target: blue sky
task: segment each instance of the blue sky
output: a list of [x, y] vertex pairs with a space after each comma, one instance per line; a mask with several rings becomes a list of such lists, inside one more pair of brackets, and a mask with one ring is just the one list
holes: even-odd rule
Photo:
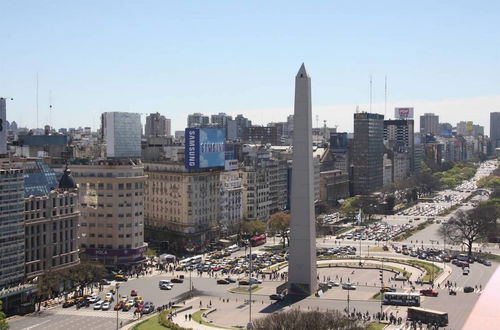
[[173, 129], [183, 129], [187, 115], [191, 112], [245, 114], [257, 123], [282, 120], [293, 111], [294, 76], [304, 61], [313, 82], [313, 114], [342, 130], [352, 130], [352, 114], [357, 104], [367, 110], [369, 99], [369, 75], [373, 76], [373, 112], [384, 113], [384, 76], [388, 76], [388, 114], [392, 114], [392, 106], [414, 106], [416, 115], [431, 111], [437, 112], [443, 121], [471, 120], [487, 126], [490, 111], [500, 111], [500, 48], [498, 15], [500, 8], [499, 1], [173, 1], [2, 1], [2, 18], [0, 22], [0, 96], [16, 98], [8, 104], [8, 121], [16, 120], [20, 125], [34, 127], [36, 123], [36, 73], [39, 73], [39, 127], [48, 122], [49, 94], [51, 90], [54, 109], [51, 121], [54, 127], [98, 126], [100, 113], [106, 111], [159, 112], [173, 119]]

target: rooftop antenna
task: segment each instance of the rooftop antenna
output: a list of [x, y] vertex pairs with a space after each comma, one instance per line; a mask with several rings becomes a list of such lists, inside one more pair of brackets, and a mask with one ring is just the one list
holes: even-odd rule
[[49, 90], [49, 127], [52, 127], [51, 118], [51, 113], [53, 108], [52, 105], [52, 92], [53, 91]]
[[370, 100], [369, 111], [371, 114], [372, 110], [372, 75], [370, 75]]
[[387, 107], [387, 76], [385, 76], [385, 98], [384, 113], [384, 117], [386, 117]]
[[39, 75], [37, 71], [36, 76], [36, 127], [38, 130], [39, 126]]

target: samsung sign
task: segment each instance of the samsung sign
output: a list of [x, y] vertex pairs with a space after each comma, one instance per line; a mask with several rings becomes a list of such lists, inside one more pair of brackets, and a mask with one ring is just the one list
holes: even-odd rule
[[186, 128], [185, 133], [185, 167], [189, 169], [198, 168], [223, 167], [225, 164], [225, 137], [223, 129], [203, 128]]

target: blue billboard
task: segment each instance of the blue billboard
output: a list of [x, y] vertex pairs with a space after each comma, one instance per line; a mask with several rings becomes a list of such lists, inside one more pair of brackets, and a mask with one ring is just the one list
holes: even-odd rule
[[185, 167], [188, 169], [222, 167], [225, 165], [225, 135], [223, 129], [207, 128], [185, 128]]

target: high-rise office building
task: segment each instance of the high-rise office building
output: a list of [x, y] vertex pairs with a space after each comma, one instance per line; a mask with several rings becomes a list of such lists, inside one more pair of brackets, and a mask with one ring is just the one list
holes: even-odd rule
[[187, 127], [189, 128], [198, 127], [202, 127], [208, 125], [209, 125], [209, 117], [204, 115], [201, 113], [196, 113], [188, 115], [187, 123]]
[[420, 116], [420, 132], [422, 135], [429, 134], [437, 135], [440, 133], [439, 129], [439, 116], [432, 113], [425, 113], [424, 115]]
[[24, 208], [24, 181], [22, 169], [8, 169], [0, 169], [0, 263], [1, 267], [0, 276], [0, 287], [12, 285], [16, 285], [22, 281], [24, 277], [25, 249]]
[[383, 115], [363, 112], [354, 114], [354, 139], [353, 162], [354, 169], [353, 178], [353, 184], [354, 194], [366, 194], [371, 193], [382, 187], [383, 183], [383, 156], [384, 152], [383, 137], [384, 130]]
[[146, 117], [145, 132], [145, 137], [158, 136], [171, 136], [171, 120], [157, 112], [158, 113], [153, 113]]
[[396, 153], [405, 153], [409, 156], [410, 166], [407, 170], [401, 168], [401, 171], [408, 172], [414, 172], [414, 121], [401, 119], [402, 120], [384, 120], [384, 142], [387, 146], [390, 149]]
[[102, 136], [106, 143], [106, 147], [107, 157], [118, 158], [141, 157], [141, 132], [142, 130], [140, 118], [140, 114], [136, 113], [118, 112], [106, 112], [102, 114], [101, 120], [102, 128], [101, 126]]
[[493, 151], [494, 153], [495, 147], [496, 148], [500, 147], [500, 112], [491, 112], [490, 115], [490, 138], [492, 146]]
[[7, 120], [6, 119], [6, 99], [4, 98], [0, 98], [0, 155], [7, 154], [7, 133], [9, 129]]

